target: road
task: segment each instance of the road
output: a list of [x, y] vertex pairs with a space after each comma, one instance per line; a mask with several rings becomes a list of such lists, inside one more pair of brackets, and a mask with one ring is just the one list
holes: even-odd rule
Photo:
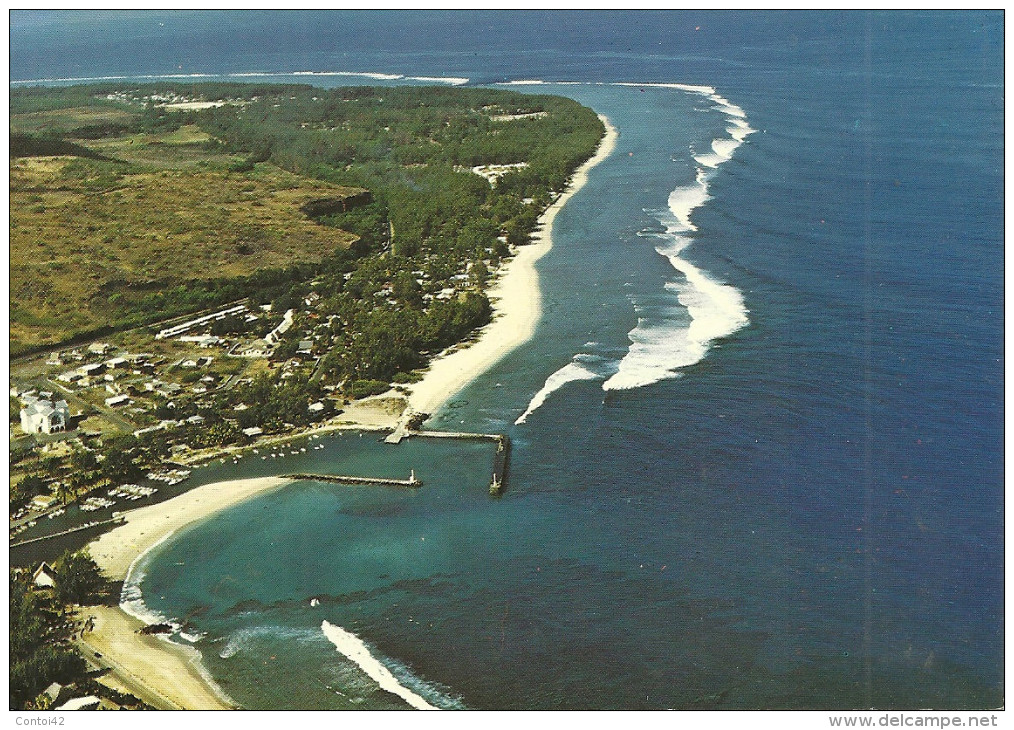
[[139, 678], [132, 674], [116, 661], [96, 650], [83, 635], [75, 642], [90, 663], [102, 670], [109, 669], [108, 673], [102, 676], [97, 680], [115, 690], [133, 695], [147, 704], [161, 710], [181, 710], [182, 708], [154, 691]]

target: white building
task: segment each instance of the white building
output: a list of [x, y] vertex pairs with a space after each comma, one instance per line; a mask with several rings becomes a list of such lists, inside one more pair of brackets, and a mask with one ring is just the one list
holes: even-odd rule
[[278, 343], [283, 335], [292, 327], [294, 319], [294, 310], [290, 309], [285, 312], [282, 322], [263, 339], [270, 345], [274, 345]]
[[26, 398], [24, 407], [20, 412], [22, 430], [26, 433], [43, 433], [48, 434], [65, 431], [70, 417], [67, 401], [59, 401], [55, 403], [51, 401], [32, 398]]
[[202, 335], [182, 336], [179, 338], [181, 342], [193, 343], [202, 348], [207, 348], [219, 345], [225, 341], [221, 338], [210, 334], [208, 335]]
[[224, 319], [229, 316], [237, 315], [247, 310], [245, 305], [236, 305], [236, 306], [194, 319], [162, 330], [156, 334], [155, 339], [163, 339], [175, 337], [182, 334], [195, 327], [202, 326], [211, 322]]

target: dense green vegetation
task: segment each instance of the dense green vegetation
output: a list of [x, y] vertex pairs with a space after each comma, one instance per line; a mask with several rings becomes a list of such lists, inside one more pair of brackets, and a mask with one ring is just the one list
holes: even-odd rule
[[11, 571], [10, 578], [9, 615], [10, 663], [10, 709], [23, 709], [52, 682], [66, 684], [83, 678], [85, 663], [70, 641], [73, 628], [70, 618], [71, 604], [86, 604], [95, 600], [105, 584], [88, 552], [67, 553], [58, 558], [53, 567], [56, 577], [56, 591], [39, 591], [32, 585], [30, 573]]
[[74, 156], [86, 158], [105, 159], [103, 156], [87, 148], [64, 139], [60, 139], [48, 137], [38, 137], [26, 134], [10, 133], [10, 139], [9, 156], [12, 158], [46, 156]]
[[[81, 321], [62, 341], [105, 332], [109, 324], [124, 328], [250, 296], [258, 302], [297, 303], [316, 281], [328, 314], [342, 321], [333, 343], [346, 349], [333, 353], [322, 375], [355, 380], [386, 379], [424, 363], [421, 353], [451, 344], [488, 320], [489, 306], [483, 291], [489, 274], [509, 252], [507, 244], [525, 244], [540, 214], [577, 166], [592, 153], [604, 129], [594, 113], [569, 99], [483, 89], [352, 87], [326, 90], [300, 85], [162, 83], [124, 88], [121, 84], [11, 90], [11, 129], [26, 152], [99, 156], [130, 162], [129, 172], [145, 172], [170, 163], [198, 186], [211, 184], [207, 174], [221, 170], [251, 184], [276, 179], [278, 167], [304, 180], [370, 191], [369, 203], [340, 211], [308, 211], [320, 227], [351, 232], [359, 238], [348, 250], [340, 246], [317, 260], [255, 266], [256, 271], [235, 275], [212, 264], [203, 274], [123, 282], [110, 272], [107, 283], [88, 294], [91, 307], [103, 301], [113, 323]], [[72, 313], [50, 315], [38, 287], [19, 285], [12, 271], [12, 319], [34, 333], [76, 319]], [[63, 171], [60, 184], [78, 185], [89, 194], [117, 193], [124, 171], [97, 161], [75, 168], [83, 178], [73, 182]], [[87, 205], [72, 220], [116, 246], [137, 247], [113, 211], [103, 210], [102, 220], [87, 221]], [[448, 302], [430, 303], [428, 296], [448, 287], [452, 277], [468, 272], [470, 289]], [[247, 227], [230, 238], [241, 263], [258, 247], [258, 232]], [[469, 169], [481, 165], [511, 165], [494, 185]], [[177, 110], [162, 103], [181, 99], [225, 102], [214, 108]], [[45, 260], [49, 245], [31, 240], [31, 265], [54, 267]], [[12, 328], [12, 353], [30, 351], [32, 344], [13, 340], [23, 332]], [[379, 292], [396, 311], [377, 311]], [[34, 207], [43, 215], [49, 201], [36, 194]]]

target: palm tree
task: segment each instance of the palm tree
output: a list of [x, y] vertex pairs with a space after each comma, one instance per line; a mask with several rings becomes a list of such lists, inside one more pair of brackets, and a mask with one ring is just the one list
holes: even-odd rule
[[57, 498], [61, 500], [62, 504], [65, 505], [75, 496], [73, 490], [69, 484], [69, 481], [57, 481], [55, 484], [55, 491]]

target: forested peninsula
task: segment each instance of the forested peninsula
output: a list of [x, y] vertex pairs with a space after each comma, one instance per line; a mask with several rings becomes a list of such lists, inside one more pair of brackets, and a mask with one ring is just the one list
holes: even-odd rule
[[161, 84], [142, 86], [103, 85], [21, 89], [11, 91], [11, 351], [14, 356], [247, 298], [285, 312], [314, 294], [321, 300], [311, 313], [332, 323], [317, 346], [328, 353], [318, 375], [329, 381], [388, 380], [424, 365], [427, 354], [460, 340], [490, 317], [485, 282], [514, 245], [525, 244], [537, 220], [577, 166], [592, 154], [604, 128], [593, 112], [568, 99], [496, 90], [422, 87], [321, 89], [303, 85]]
[[105, 511], [113, 502], [104, 493], [148, 477], [182, 480], [165, 464], [198, 463], [223, 447], [240, 448], [326, 424], [386, 427], [406, 409], [406, 396], [436, 356], [472, 337], [493, 315], [486, 287], [530, 240], [541, 217], [599, 145], [605, 126], [594, 112], [569, 99], [478, 88], [406, 87], [320, 89], [304, 85], [162, 84], [13, 89], [11, 95], [11, 489], [12, 537], [31, 529], [39, 515], [59, 514], [70, 503]]

